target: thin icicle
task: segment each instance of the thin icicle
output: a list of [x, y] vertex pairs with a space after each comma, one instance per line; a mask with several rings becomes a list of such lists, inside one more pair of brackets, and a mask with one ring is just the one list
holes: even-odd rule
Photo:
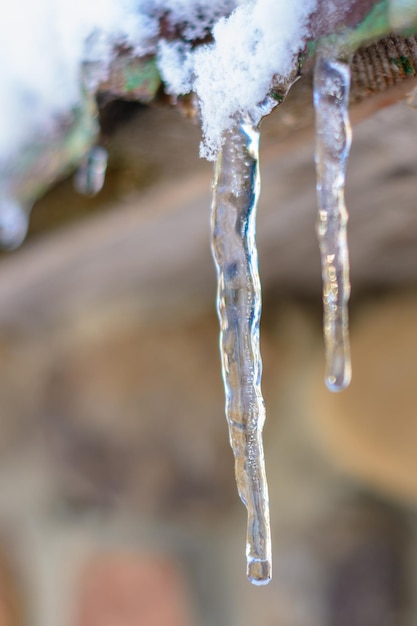
[[348, 63], [319, 55], [316, 62], [314, 78], [314, 101], [316, 116], [316, 154], [318, 211], [317, 230], [321, 254], [323, 288], [324, 320], [323, 324], [325, 341], [326, 363], [325, 381], [330, 391], [340, 391], [349, 385], [351, 377], [351, 370], [348, 328], [348, 302], [350, 291], [348, 246], [347, 245], [347, 228], [348, 214], [345, 206], [344, 193], [346, 168], [351, 142], [351, 130], [348, 117], [350, 78], [350, 69]]
[[261, 309], [261, 295], [255, 238], [256, 222], [256, 210], [260, 187], [258, 160], [259, 131], [249, 120], [241, 120], [225, 135], [225, 142], [218, 158], [215, 175], [212, 211], [212, 249], [218, 276], [218, 311], [220, 323], [220, 345], [223, 375], [226, 397], [226, 413], [229, 429], [230, 442], [235, 456], [235, 472], [239, 494], [248, 511], [247, 543], [247, 574], [250, 581], [258, 585], [268, 583], [271, 577], [271, 549], [268, 493], [265, 473], [262, 434], [265, 418], [265, 408], [260, 386], [262, 366], [259, 345], [259, 328]]
[[100, 192], [104, 184], [108, 158], [108, 154], [106, 149], [100, 146], [93, 146], [85, 156], [75, 175], [74, 182], [75, 189], [82, 195], [93, 196]]

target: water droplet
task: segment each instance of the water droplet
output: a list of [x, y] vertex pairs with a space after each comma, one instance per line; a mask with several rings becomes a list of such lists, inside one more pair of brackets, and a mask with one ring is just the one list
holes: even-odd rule
[[265, 472], [262, 433], [265, 417], [265, 407], [261, 392], [261, 378], [262, 366], [259, 344], [259, 329], [261, 310], [261, 294], [255, 238], [256, 226], [256, 212], [260, 186], [258, 161], [259, 135], [258, 128], [247, 120], [240, 120], [226, 133], [224, 145], [218, 157], [215, 174], [212, 213], [212, 249], [218, 276], [218, 289], [217, 304], [221, 329], [220, 338], [223, 378], [226, 396], [226, 416], [228, 421], [230, 442], [234, 453], [236, 481], [240, 497], [248, 512], [247, 541], [247, 572], [249, 580], [255, 584], [265, 584], [271, 579], [271, 547], [268, 493]]
[[88, 152], [84, 158], [75, 175], [74, 182], [75, 189], [82, 195], [93, 196], [100, 192], [104, 184], [108, 158], [108, 154], [106, 149], [100, 146], [93, 146]]
[[247, 568], [247, 576], [250, 582], [255, 585], [259, 586], [267, 584], [270, 582], [272, 576], [271, 569], [271, 560], [264, 560], [248, 559]]
[[344, 199], [345, 176], [347, 163], [351, 142], [351, 131], [348, 115], [350, 80], [350, 69], [348, 63], [319, 55], [316, 62], [314, 77], [314, 100], [316, 116], [316, 149], [315, 154], [317, 177], [317, 194], [319, 210], [317, 224], [317, 231], [321, 254], [323, 286], [324, 319], [323, 323], [326, 358], [326, 368], [325, 381], [330, 391], [339, 391], [350, 385], [351, 371], [348, 329], [348, 301], [350, 292], [348, 247], [347, 242], [347, 226], [348, 216]]

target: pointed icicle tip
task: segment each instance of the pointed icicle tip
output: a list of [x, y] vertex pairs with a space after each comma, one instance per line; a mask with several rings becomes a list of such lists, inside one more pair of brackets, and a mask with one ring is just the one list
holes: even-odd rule
[[332, 373], [333, 374], [326, 374], [325, 378], [325, 382], [328, 389], [332, 392], [339, 392], [344, 390], [350, 385], [351, 381], [351, 368], [346, 366], [343, 370], [336, 375]]

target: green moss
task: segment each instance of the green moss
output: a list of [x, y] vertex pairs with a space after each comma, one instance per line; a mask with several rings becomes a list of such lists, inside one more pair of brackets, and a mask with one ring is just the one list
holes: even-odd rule
[[280, 104], [284, 101], [284, 96], [280, 93], [276, 91], [271, 91], [270, 94], [272, 98]]
[[30, 206], [34, 200], [42, 195], [58, 177], [62, 177], [76, 165], [94, 142], [98, 133], [97, 114], [95, 100], [89, 94], [85, 93], [82, 102], [63, 119], [52, 135], [40, 135], [33, 138], [31, 142], [19, 154], [18, 158], [10, 162], [3, 175], [7, 180], [7, 188], [10, 194], [25, 206]]
[[132, 59], [124, 68], [123, 74], [124, 82], [124, 87], [127, 94], [134, 94], [136, 98], [143, 102], [149, 102], [154, 98], [160, 86], [161, 82], [156, 63], [154, 59], [140, 60], [142, 59]]
[[399, 58], [390, 58], [390, 61], [400, 69], [404, 74], [413, 76], [416, 74], [416, 70], [412, 61], [408, 57], [404, 56], [400, 56]]

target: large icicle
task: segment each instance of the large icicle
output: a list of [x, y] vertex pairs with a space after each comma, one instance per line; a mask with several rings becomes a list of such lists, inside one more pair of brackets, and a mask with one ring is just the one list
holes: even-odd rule
[[260, 388], [262, 367], [259, 345], [259, 328], [261, 309], [261, 295], [257, 261], [257, 252], [255, 240], [257, 203], [260, 187], [258, 159], [259, 133], [257, 127], [248, 120], [241, 119], [231, 130], [226, 132], [225, 142], [217, 161], [214, 184], [212, 212], [212, 249], [218, 276], [218, 311], [220, 323], [220, 343], [223, 377], [226, 396], [226, 411], [231, 446], [234, 452], [236, 480], [240, 497], [248, 510], [247, 545], [247, 574], [250, 581], [258, 585], [268, 583], [271, 577], [271, 549], [268, 496], [263, 454], [262, 431], [265, 419], [265, 407]]
[[319, 55], [316, 62], [314, 78], [314, 101], [316, 116], [316, 161], [318, 209], [317, 231], [320, 245], [323, 283], [324, 329], [326, 360], [325, 382], [331, 391], [339, 391], [350, 385], [351, 371], [348, 329], [348, 301], [350, 293], [348, 248], [346, 231], [348, 216], [344, 199], [345, 174], [351, 141], [351, 130], [348, 117], [350, 78], [350, 68], [346, 62]]

